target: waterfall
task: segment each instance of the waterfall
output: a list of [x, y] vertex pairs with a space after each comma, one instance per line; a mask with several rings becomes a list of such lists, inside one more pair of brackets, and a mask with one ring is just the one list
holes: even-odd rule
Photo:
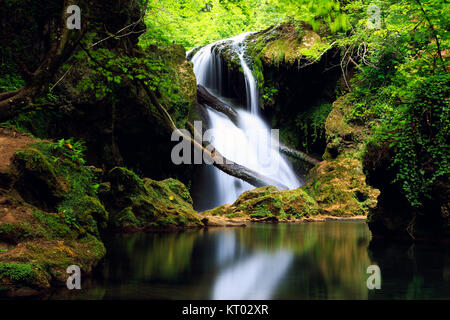
[[[252, 33], [245, 33], [238, 36], [213, 43], [202, 48], [192, 57], [197, 83], [211, 90], [219, 99], [226, 100], [222, 97], [224, 94], [222, 62], [220, 53], [224, 44], [229, 44], [232, 49], [239, 59], [245, 78], [247, 110], [243, 110], [227, 101], [238, 113], [238, 127], [228, 117], [207, 107], [212, 132], [210, 141], [219, 152], [229, 159], [264, 175], [279, 181], [291, 189], [299, 188], [304, 183], [296, 175], [292, 169], [290, 163], [278, 152], [278, 145], [271, 134], [271, 130], [259, 115], [259, 95], [257, 83], [245, 58], [246, 45], [244, 40]], [[226, 174], [214, 167], [214, 189], [209, 187], [210, 192], [214, 192], [215, 206], [232, 203], [244, 192], [255, 188], [249, 184]]]

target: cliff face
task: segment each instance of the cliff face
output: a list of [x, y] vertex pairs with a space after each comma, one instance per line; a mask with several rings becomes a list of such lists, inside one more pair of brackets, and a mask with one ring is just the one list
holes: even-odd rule
[[[262, 112], [270, 122], [273, 128], [281, 128], [281, 138], [284, 143], [298, 149], [323, 157], [324, 161], [310, 172], [306, 188], [318, 203], [321, 213], [334, 215], [363, 214], [368, 215], [368, 225], [375, 236], [390, 236], [414, 240], [423, 239], [448, 239], [450, 232], [449, 221], [449, 187], [445, 176], [439, 177], [429, 186], [422, 186], [430, 189], [430, 198], [424, 199], [421, 207], [414, 207], [409, 203], [401, 186], [394, 182], [396, 175], [393, 160], [395, 150], [388, 144], [375, 144], [370, 139], [373, 133], [374, 123], [356, 122], [352, 118], [354, 100], [351, 93], [336, 100], [336, 93], [342, 90], [340, 63], [340, 53], [330, 44], [325, 42], [323, 35], [313, 32], [309, 26], [302, 23], [287, 23], [250, 35], [247, 41], [247, 59], [251, 64], [260, 88]], [[222, 51], [222, 57], [229, 70], [227, 77], [236, 83], [242, 78], [236, 58], [224, 44]], [[438, 169], [431, 165], [427, 167], [426, 162], [433, 163], [432, 159], [423, 159], [422, 167], [425, 175], [430, 175]], [[230, 95], [243, 94], [230, 89]], [[354, 71], [350, 70], [347, 79], [353, 76]], [[430, 130], [425, 123], [424, 129]]]

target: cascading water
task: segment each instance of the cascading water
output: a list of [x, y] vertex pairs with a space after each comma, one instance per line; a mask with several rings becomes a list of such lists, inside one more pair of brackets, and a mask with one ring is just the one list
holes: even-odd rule
[[[239, 59], [244, 75], [246, 88], [247, 108], [250, 112], [235, 108], [238, 114], [238, 127], [226, 116], [209, 108], [207, 110], [210, 121], [210, 130], [212, 128], [211, 141], [215, 148], [228, 159], [247, 167], [255, 171], [279, 181], [291, 189], [299, 188], [303, 183], [294, 173], [288, 161], [281, 156], [278, 150], [278, 145], [271, 134], [271, 130], [258, 115], [259, 103], [259, 95], [257, 83], [245, 59], [245, 40], [250, 33], [245, 33], [233, 38], [219, 41], [201, 48], [193, 57], [194, 71], [198, 83], [211, 90], [221, 99], [224, 94], [222, 81], [223, 77], [222, 63], [220, 54], [221, 46], [230, 43], [232, 49]], [[244, 192], [255, 188], [243, 181], [228, 175], [214, 167], [215, 206], [232, 203]]]

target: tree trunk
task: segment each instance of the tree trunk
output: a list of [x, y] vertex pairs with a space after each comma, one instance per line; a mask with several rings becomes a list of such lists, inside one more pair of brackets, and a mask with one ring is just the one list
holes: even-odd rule
[[232, 122], [237, 125], [238, 123], [238, 115], [236, 111], [231, 107], [211, 94], [206, 88], [201, 85], [198, 85], [197, 96], [199, 104], [204, 104], [219, 112], [224, 114], [229, 117]]
[[31, 104], [34, 97], [41, 94], [47, 90], [47, 86], [56, 72], [61, 66], [72, 54], [86, 32], [86, 22], [83, 23], [81, 30], [71, 30], [66, 27], [66, 19], [67, 15], [66, 10], [69, 5], [69, 0], [64, 0], [63, 10], [59, 19], [57, 33], [50, 45], [48, 52], [37, 69], [33, 73], [26, 70], [27, 76], [27, 83], [23, 88], [8, 92], [0, 93], [0, 121], [4, 121], [8, 120], [14, 116], [19, 108], [28, 104]]

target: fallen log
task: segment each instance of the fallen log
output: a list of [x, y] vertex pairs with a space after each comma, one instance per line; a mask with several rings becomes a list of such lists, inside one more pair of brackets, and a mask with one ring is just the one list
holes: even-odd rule
[[230, 106], [220, 100], [209, 92], [206, 88], [201, 85], [197, 85], [197, 99], [200, 104], [205, 104], [215, 110], [228, 116], [233, 123], [237, 125], [238, 123], [238, 115], [236, 111]]
[[276, 180], [266, 176], [262, 175], [257, 172], [236, 163], [230, 161], [225, 158], [216, 151], [215, 150], [215, 155], [213, 158], [214, 162], [213, 165], [222, 171], [230, 175], [247, 182], [252, 185], [256, 187], [261, 187], [271, 185], [276, 187], [280, 190], [288, 190], [289, 188], [283, 184]]
[[[205, 147], [200, 143], [191, 137], [183, 133], [183, 131], [179, 130], [168, 112], [159, 102], [154, 93], [142, 81], [141, 84], [149, 96], [153, 105], [157, 108], [161, 115], [164, 119], [169, 129], [177, 133], [179, 136], [193, 144], [195, 148], [199, 149], [209, 158], [209, 162], [220, 170], [228, 174], [246, 182], [256, 187], [260, 187], [272, 185], [281, 190], [286, 190], [288, 187], [272, 178], [263, 175], [248, 168], [233, 162], [227, 159], [211, 146], [209, 148]], [[196, 132], [194, 136], [198, 136], [200, 133]], [[214, 150], [209, 150], [211, 148]]]
[[305, 153], [288, 147], [280, 144], [279, 151], [280, 149], [280, 153], [282, 153], [286, 155], [311, 164], [315, 166], [316, 165], [320, 163], [320, 161], [310, 156]]

